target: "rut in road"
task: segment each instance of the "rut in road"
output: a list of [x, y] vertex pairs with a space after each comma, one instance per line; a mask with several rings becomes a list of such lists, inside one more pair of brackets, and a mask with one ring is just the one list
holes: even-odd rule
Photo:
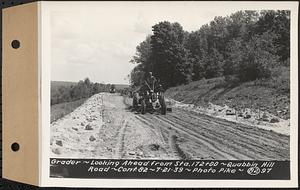
[[[128, 106], [124, 102], [124, 98], [115, 94], [103, 94], [103, 115], [104, 127], [102, 129], [100, 138], [103, 138], [105, 142], [105, 146], [112, 150], [112, 154], [107, 155], [113, 158], [140, 159], [145, 158], [157, 159], [172, 158], [174, 159], [179, 157], [169, 148], [165, 141], [165, 137], [158, 128], [152, 129], [149, 124], [144, 122], [140, 119], [136, 119], [140, 117], [127, 109]], [[109, 135], [110, 139], [104, 137]]]
[[[182, 143], [181, 146], [184, 151], [190, 152], [194, 151], [194, 156], [200, 155], [205, 151], [211, 157], [218, 159], [268, 159], [266, 160], [277, 159], [285, 160], [289, 159], [289, 137], [287, 136], [264, 130], [253, 127], [241, 125], [218, 119], [213, 118], [203, 115], [198, 114], [196, 119], [195, 114], [177, 110], [172, 113], [170, 113], [166, 116], [156, 115], [147, 115], [149, 121], [160, 124], [162, 127], [166, 124], [182, 132], [182, 136], [187, 135], [184, 139], [191, 142]], [[198, 143], [192, 149], [191, 146], [198, 140]], [[194, 136], [198, 139], [189, 139]], [[201, 119], [204, 118], [204, 123]], [[186, 148], [183, 147], [187, 144]]]
[[141, 116], [136, 116], [136, 118], [146, 125], [152, 128], [154, 132], [161, 141], [165, 143], [163, 144], [167, 147], [166, 149], [168, 150], [169, 154], [171, 154], [179, 159], [185, 159], [190, 158], [180, 150], [176, 141], [177, 139], [176, 132], [171, 130], [162, 129], [162, 128], [150, 122], [142, 116], [140, 115]]
[[[175, 130], [178, 134], [179, 133], [182, 138], [183, 139], [191, 141], [191, 142], [197, 144], [199, 147], [197, 149], [202, 151], [206, 150], [205, 149], [210, 151], [210, 153], [206, 153], [209, 155], [205, 155], [202, 157], [206, 157], [209, 156], [213, 158], [217, 157], [221, 157], [233, 160], [237, 158], [230, 154], [226, 152], [224, 152], [212, 142], [210, 142], [211, 140], [202, 137], [193, 131], [192, 131], [188, 129], [183, 125], [181, 125], [165, 118], [162, 118], [165, 116], [151, 116], [149, 120], [155, 121], [156, 120], [161, 126], [165, 126]], [[187, 154], [191, 151], [190, 150], [186, 150]], [[182, 148], [180, 150], [183, 152]]]
[[117, 136], [117, 141], [116, 145], [114, 158], [116, 159], [121, 158], [123, 157], [124, 141], [126, 140], [124, 139], [125, 133], [125, 128], [127, 127], [127, 123], [124, 119], [123, 117], [122, 120], [120, 128], [118, 131]]
[[172, 117], [178, 122], [180, 121], [184, 121], [186, 126], [195, 130], [202, 130], [207, 131], [202, 135], [206, 135], [210, 138], [213, 138], [217, 140], [221, 138], [220, 144], [224, 144], [232, 150], [229, 151], [236, 152], [234, 151], [247, 155], [251, 158], [260, 159], [280, 159], [284, 160], [289, 158], [289, 136], [284, 135], [250, 126], [238, 124], [219, 119], [215, 119], [211, 117], [203, 115], [198, 116], [198, 118], [190, 119], [193, 114], [184, 112], [180, 114], [180, 119], [176, 113], [169, 115]]

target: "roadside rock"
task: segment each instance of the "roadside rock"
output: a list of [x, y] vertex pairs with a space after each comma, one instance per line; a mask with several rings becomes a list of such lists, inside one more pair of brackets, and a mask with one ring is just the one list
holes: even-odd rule
[[63, 144], [61, 140], [56, 140], [56, 145], [61, 146], [63, 146]]
[[278, 123], [279, 121], [279, 119], [275, 118], [271, 118], [270, 121], [270, 123]]
[[227, 109], [226, 111], [226, 115], [235, 115], [236, 114], [234, 110], [232, 109]]
[[244, 119], [248, 119], [252, 117], [251, 116], [248, 112], [246, 112], [243, 117]]
[[92, 126], [89, 124], [85, 126], [85, 130], [93, 130]]
[[149, 145], [150, 150], [154, 151], [158, 151], [160, 149], [160, 145], [156, 144], [153, 144]]
[[269, 122], [269, 119], [267, 118], [262, 118], [262, 121], [267, 122]]
[[131, 151], [127, 154], [131, 155], [135, 155], [135, 152], [133, 151]]
[[62, 152], [60, 148], [53, 148], [52, 151], [55, 155], [56, 154], [60, 155]]
[[264, 113], [261, 118], [262, 121], [269, 122], [269, 117]]
[[140, 150], [137, 154], [137, 156], [139, 156], [143, 157], [144, 155], [145, 154], [141, 151]]
[[89, 140], [91, 141], [95, 141], [97, 139], [93, 136], [94, 135], [90, 136]]

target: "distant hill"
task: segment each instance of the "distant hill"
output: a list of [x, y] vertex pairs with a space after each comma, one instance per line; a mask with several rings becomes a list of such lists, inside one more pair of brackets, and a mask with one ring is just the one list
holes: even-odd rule
[[[51, 81], [51, 93], [54, 94], [57, 92], [58, 92], [58, 90], [61, 86], [68, 87], [73, 86], [71, 85], [75, 85], [78, 83], [76, 82], [60, 81]], [[125, 84], [114, 84], [116, 89], [117, 90], [122, 90], [129, 87], [129, 85]]]
[[125, 84], [114, 84], [116, 89], [118, 90], [122, 90], [129, 87], [129, 85]]
[[[77, 84], [77, 82], [63, 81], [51, 81], [51, 87], [57, 88], [55, 87], [60, 86], [70, 86], [76, 84]], [[115, 88], [122, 89], [129, 87], [129, 85], [127, 84], [113, 84], [117, 87]]]
[[77, 82], [62, 81], [51, 81], [51, 87], [55, 87], [54, 88], [58, 86], [69, 86], [77, 84]]
[[63, 86], [68, 87], [72, 85], [76, 85], [78, 83], [76, 82], [59, 81], [51, 81], [51, 94], [55, 94], [61, 86]]

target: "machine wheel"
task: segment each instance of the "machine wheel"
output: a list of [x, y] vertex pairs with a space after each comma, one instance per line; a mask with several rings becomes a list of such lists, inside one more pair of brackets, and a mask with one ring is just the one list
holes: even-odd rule
[[134, 97], [133, 100], [133, 108], [136, 109], [138, 108], [138, 102], [136, 97]]
[[141, 114], [145, 114], [146, 112], [146, 103], [144, 99], [141, 101]]
[[166, 111], [167, 111], [166, 105], [164, 97], [161, 97], [160, 99], [161, 109], [161, 113], [162, 115], [166, 115]]

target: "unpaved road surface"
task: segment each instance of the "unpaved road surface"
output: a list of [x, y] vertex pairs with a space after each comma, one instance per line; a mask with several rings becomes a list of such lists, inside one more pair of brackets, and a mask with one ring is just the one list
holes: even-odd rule
[[168, 112], [167, 115], [153, 114], [147, 113], [143, 115], [130, 109], [132, 99], [115, 94], [101, 93], [93, 96], [73, 112], [51, 124], [51, 149], [52, 157], [96, 158], [117, 159], [185, 159], [252, 160], [289, 160], [289, 136], [265, 130], [255, 127], [236, 123], [189, 111], [173, 108], [173, 112]]

